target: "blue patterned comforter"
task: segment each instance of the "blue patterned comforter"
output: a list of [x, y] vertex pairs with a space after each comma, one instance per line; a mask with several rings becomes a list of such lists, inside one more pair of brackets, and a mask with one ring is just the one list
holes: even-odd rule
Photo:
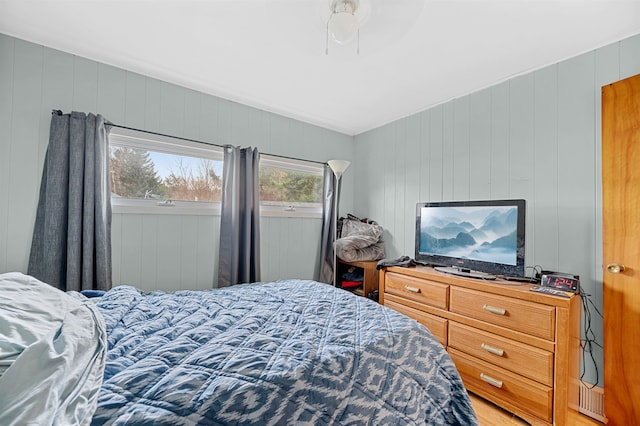
[[326, 285], [310, 281], [289, 280], [204, 291], [145, 294], [132, 287], [123, 286], [112, 289], [96, 302], [106, 324], [109, 345], [104, 380], [92, 424], [246, 425], [291, 424], [325, 425], [329, 424], [466, 425], [477, 424], [469, 399], [453, 363], [442, 347], [420, 324], [372, 301]]

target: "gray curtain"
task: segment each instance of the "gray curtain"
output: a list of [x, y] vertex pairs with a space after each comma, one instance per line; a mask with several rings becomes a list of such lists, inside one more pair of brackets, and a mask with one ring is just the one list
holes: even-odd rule
[[323, 207], [321, 243], [320, 260], [320, 269], [318, 281], [330, 284], [333, 284], [334, 250], [333, 243], [335, 230], [336, 226], [334, 210], [335, 184], [334, 174], [328, 165], [325, 165], [324, 171], [323, 188]]
[[79, 112], [68, 114], [54, 112], [51, 119], [49, 143], [45, 159], [28, 268], [28, 274], [59, 289], [79, 291], [89, 289], [108, 290], [112, 287], [111, 238], [111, 215], [109, 165], [109, 151], [107, 133], [103, 117]]
[[222, 200], [221, 213], [218, 282], [218, 287], [224, 287], [240, 283], [256, 282], [260, 280], [260, 233], [259, 224], [260, 220], [259, 211], [259, 154], [257, 149], [226, 146], [224, 154]]

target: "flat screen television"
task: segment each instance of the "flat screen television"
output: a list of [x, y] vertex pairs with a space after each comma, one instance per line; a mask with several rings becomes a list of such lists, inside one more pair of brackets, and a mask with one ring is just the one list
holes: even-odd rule
[[417, 203], [416, 214], [415, 259], [419, 262], [433, 266], [440, 271], [477, 278], [493, 279], [497, 276], [506, 277], [524, 277], [525, 245], [525, 216], [526, 202], [522, 199], [503, 200], [427, 202]]

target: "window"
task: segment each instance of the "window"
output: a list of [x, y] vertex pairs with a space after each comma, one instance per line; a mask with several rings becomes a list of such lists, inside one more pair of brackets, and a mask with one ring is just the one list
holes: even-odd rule
[[261, 154], [260, 161], [260, 178], [259, 176], [261, 211], [261, 215], [278, 216], [311, 217], [321, 217], [322, 212], [323, 186], [323, 177], [324, 169], [322, 164], [312, 162], [279, 157]]
[[[113, 128], [110, 133], [110, 163], [112, 202], [114, 213], [190, 214], [207, 215], [220, 213], [223, 160], [223, 148], [211, 145], [121, 128]], [[261, 215], [287, 217], [322, 217], [323, 164], [261, 154], [259, 167]]]
[[[110, 133], [110, 164], [112, 203], [115, 212], [200, 214], [210, 214], [219, 213], [221, 196], [223, 153], [222, 148], [201, 143], [182, 140], [159, 135], [147, 134], [126, 129], [114, 128]], [[160, 211], [160, 208], [171, 208], [171, 211]]]

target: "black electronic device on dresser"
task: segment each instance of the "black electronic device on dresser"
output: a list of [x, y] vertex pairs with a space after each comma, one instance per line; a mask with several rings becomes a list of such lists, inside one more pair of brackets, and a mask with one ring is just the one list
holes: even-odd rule
[[545, 287], [549, 287], [558, 290], [576, 293], [576, 294], [580, 293], [580, 282], [579, 275], [568, 274], [557, 272], [550, 272], [542, 273], [540, 285]]
[[439, 271], [473, 278], [490, 279], [509, 277], [525, 277], [525, 219], [526, 201], [522, 199], [505, 200], [452, 201], [416, 203], [415, 261], [436, 265]]

